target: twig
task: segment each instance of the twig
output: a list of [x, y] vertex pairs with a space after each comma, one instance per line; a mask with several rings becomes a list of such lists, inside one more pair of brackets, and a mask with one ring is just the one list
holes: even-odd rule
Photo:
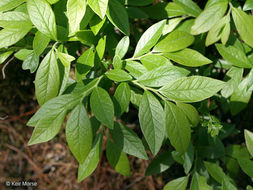
[[6, 120], [8, 117], [8, 115], [7, 115], [3, 117], [0, 117], [0, 120]]
[[5, 79], [6, 78], [5, 71], [6, 68], [10, 62], [14, 60], [15, 57], [13, 55], [12, 58], [8, 60], [4, 66], [3, 65], [2, 71], [3, 79]]

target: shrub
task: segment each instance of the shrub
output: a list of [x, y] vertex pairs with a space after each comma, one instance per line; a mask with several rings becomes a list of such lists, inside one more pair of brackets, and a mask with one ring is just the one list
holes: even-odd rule
[[[130, 166], [127, 154], [146, 160], [153, 158], [146, 171], [146, 175], [154, 175], [163, 172], [176, 162], [183, 166], [186, 175], [166, 183], [164, 190], [182, 190], [188, 187], [192, 190], [213, 189], [228, 189], [247, 188], [237, 181], [240, 169], [253, 179], [253, 133], [248, 130], [244, 131], [247, 147], [226, 140], [239, 132], [233, 123], [233, 117], [244, 110], [250, 100], [253, 88], [253, 18], [249, 10], [253, 9], [252, 0], [243, 1], [237, 0], [208, 0], [205, 5], [203, 1], [175, 0], [167, 2], [146, 0], [1, 0], [0, 5], [0, 64], [12, 55], [23, 61], [22, 68], [36, 74], [35, 83], [35, 92], [40, 108], [26, 125], [35, 127], [28, 145], [46, 142], [52, 139], [58, 134], [67, 115], [66, 131], [66, 139], [70, 149], [79, 164], [78, 180], [81, 181], [90, 175], [96, 168], [101, 156], [103, 143], [105, 143], [106, 157], [111, 166], [119, 173], [126, 176], [130, 176]], [[129, 115], [131, 111], [138, 114], [138, 119], [141, 132], [126, 125], [132, 122]], [[247, 189], [253, 189], [248, 184]]]

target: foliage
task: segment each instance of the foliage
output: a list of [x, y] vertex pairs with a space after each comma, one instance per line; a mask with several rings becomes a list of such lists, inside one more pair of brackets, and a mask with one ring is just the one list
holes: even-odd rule
[[[130, 176], [130, 165], [127, 154], [146, 160], [154, 156], [146, 171], [146, 175], [153, 175], [163, 172], [176, 162], [183, 166], [185, 175], [171, 181], [164, 186], [165, 190], [184, 190], [188, 186], [191, 190], [214, 189], [236, 189], [245, 188], [236, 183], [237, 167], [253, 179], [253, 133], [248, 130], [244, 131], [246, 147], [240, 144], [226, 145], [223, 140], [238, 132], [232, 124], [224, 120], [222, 116], [226, 114], [234, 116], [243, 110], [250, 100], [253, 89], [253, 18], [249, 10], [253, 9], [253, 0], [248, 0], [244, 3], [238, 0], [208, 0], [205, 4], [187, 0], [177, 0], [166, 2], [145, 0], [1, 0], [0, 5], [0, 65], [12, 55], [23, 62], [22, 68], [36, 74], [35, 82], [35, 91], [40, 108], [26, 125], [35, 127], [29, 145], [46, 142], [54, 138], [60, 130], [65, 118], [69, 114], [66, 126], [66, 139], [73, 154], [79, 163], [78, 180], [81, 181], [90, 175], [96, 168], [101, 157], [104, 143], [106, 150], [106, 156], [111, 166], [122, 175]], [[126, 126], [130, 122], [126, 119], [130, 110], [137, 110], [141, 134]], [[142, 33], [140, 25], [147, 22], [152, 24]], [[247, 189], [253, 188], [247, 185]]]

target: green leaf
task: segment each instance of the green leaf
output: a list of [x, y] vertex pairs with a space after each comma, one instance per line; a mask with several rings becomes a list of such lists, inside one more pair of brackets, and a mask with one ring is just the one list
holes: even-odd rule
[[0, 64], [4, 63], [13, 52], [14, 51], [6, 51], [8, 52], [1, 53], [0, 56]]
[[149, 71], [162, 66], [170, 66], [173, 64], [170, 61], [170, 60], [163, 56], [154, 54], [152, 54], [148, 55], [150, 54], [146, 55], [140, 58], [140, 60], [142, 63]]
[[196, 17], [200, 14], [202, 10], [199, 7], [196, 3], [191, 0], [174, 0], [175, 3], [179, 5], [186, 11], [188, 15]]
[[55, 4], [56, 3], [60, 1], [58, 0], [46, 0], [51, 4]]
[[228, 2], [226, 1], [224, 2], [220, 2], [216, 3], [211, 6], [207, 7], [196, 19], [191, 29], [191, 34], [196, 35], [209, 31], [223, 16], [225, 13], [227, 9]]
[[86, 9], [86, 0], [68, 0], [67, 5], [67, 12], [66, 14], [68, 18], [69, 28], [69, 34], [70, 36], [75, 34], [80, 28], [80, 24], [85, 13]]
[[25, 26], [18, 28], [6, 28], [1, 30], [0, 33], [0, 48], [7, 47], [12, 45], [16, 43], [20, 40], [24, 38], [27, 33], [31, 30], [32, 26], [26, 26], [25, 24]]
[[226, 44], [229, 38], [231, 29], [230, 28], [230, 23], [227, 23], [223, 29], [221, 36], [221, 41], [223, 45], [227, 45]]
[[145, 160], [148, 160], [148, 156], [147, 155], [143, 144], [141, 139], [139, 138], [135, 132], [128, 127], [125, 126], [119, 123], [115, 122], [114, 128], [111, 130], [110, 128], [110, 133], [115, 143], [122, 151], [126, 153]]
[[168, 183], [167, 183], [163, 189], [164, 190], [186, 190], [186, 189], [188, 182], [188, 178], [190, 177], [186, 176], [188, 177], [181, 177], [177, 179], [172, 180]]
[[164, 56], [176, 62], [185, 66], [192, 67], [197, 67], [205, 65], [212, 63], [212, 61], [204, 56], [200, 53], [198, 51], [187, 48], [180, 51], [168, 53], [163, 53]]
[[224, 45], [220, 44], [215, 44], [217, 49], [224, 59], [231, 63], [233, 65], [238, 67], [247, 68], [252, 68], [253, 66], [249, 61], [245, 53], [239, 49], [233, 46], [231, 46], [225, 47]]
[[50, 38], [45, 35], [39, 31], [35, 34], [35, 36], [33, 42], [33, 47], [34, 53], [38, 56], [40, 56], [44, 51], [47, 47], [50, 41]]
[[138, 78], [143, 75], [143, 74], [147, 72], [146, 66], [145, 68], [143, 65], [136, 61], [128, 61], [127, 60], [126, 65], [125, 69], [135, 78]]
[[253, 156], [253, 133], [245, 129], [244, 132], [244, 136], [246, 141], [246, 145], [249, 152], [250, 152], [251, 156]]
[[59, 95], [62, 95], [66, 89], [68, 85], [69, 81], [70, 72], [71, 68], [71, 65], [67, 66], [69, 67], [64, 67], [63, 77], [61, 83], [60, 92], [59, 90]]
[[78, 31], [76, 34], [77, 39], [73, 40], [75, 41], [79, 41], [85, 45], [90, 46], [91, 46], [97, 43], [97, 39], [96, 38], [91, 30], [81, 30], [83, 31]]
[[[110, 0], [108, 5], [108, 9], [107, 10], [106, 15], [112, 24], [116, 27], [124, 34], [128, 36], [130, 35], [129, 20], [127, 12], [124, 6], [117, 0]], [[94, 0], [89, 0], [92, 1]]]
[[189, 147], [188, 145], [188, 148], [186, 152], [184, 153], [183, 158], [184, 162], [183, 165], [185, 174], [189, 174], [190, 171], [192, 167], [194, 160], [194, 148], [192, 144], [191, 143]]
[[226, 178], [225, 177], [222, 181], [222, 190], [237, 190], [237, 188]]
[[224, 173], [222, 169], [218, 164], [209, 162], [204, 162], [204, 164], [208, 172], [218, 183], [222, 184], [222, 180], [223, 178], [227, 178], [226, 174]]
[[252, 16], [246, 14], [246, 13], [241, 10], [237, 8], [232, 8], [232, 14], [235, 25], [237, 30], [240, 35], [241, 39], [250, 46], [253, 47], [253, 38], [252, 40], [253, 32], [253, 27]]
[[27, 57], [33, 53], [33, 50], [23, 49], [20, 50], [16, 53], [13, 55], [18, 59], [24, 61]]
[[241, 158], [237, 160], [239, 161], [238, 162], [240, 166], [244, 173], [246, 173], [249, 177], [253, 178], [253, 161], [252, 161], [248, 159]]
[[207, 184], [207, 180], [206, 177], [202, 176], [201, 176], [196, 172], [195, 172], [192, 179], [190, 187], [190, 190], [212, 190], [212, 187]]
[[214, 95], [223, 88], [225, 83], [219, 80], [201, 76], [193, 76], [189, 77], [186, 77], [180, 78], [176, 80], [168, 82], [166, 85], [159, 90], [161, 93], [169, 99], [181, 102], [196, 102], [201, 101], [210, 97]]
[[184, 18], [182, 17], [177, 18], [179, 17], [175, 18], [169, 19], [167, 26], [166, 24], [163, 30], [163, 35], [165, 35], [173, 31], [180, 23]]
[[132, 78], [126, 71], [119, 69], [114, 69], [112, 70], [111, 70], [105, 73], [106, 76], [111, 80], [118, 82], [122, 82], [131, 80]]
[[102, 19], [96, 15], [94, 15], [90, 21], [89, 24], [91, 29], [95, 36], [96, 35], [97, 35], [103, 26], [106, 20], [106, 17], [103, 18], [105, 19]]
[[165, 152], [160, 155], [156, 156], [151, 162], [147, 168], [145, 174], [145, 176], [147, 176], [159, 174], [165, 171], [170, 168], [171, 165], [175, 162], [172, 157], [171, 152]]
[[106, 44], [107, 36], [102, 36], [104, 37], [100, 38], [99, 42], [98, 40], [98, 45], [96, 47], [96, 51], [101, 61], [103, 59], [106, 47]]
[[146, 90], [142, 98], [139, 108], [139, 119], [142, 132], [148, 144], [153, 155], [156, 155], [160, 149], [162, 145], [164, 139], [165, 127], [165, 115], [162, 107], [160, 103], [153, 94], [147, 91]]
[[187, 76], [189, 73], [189, 71], [179, 67], [173, 66], [162, 66], [147, 72], [138, 78], [138, 82], [146, 86], [155, 87], [160, 87], [168, 83], [168, 81], [174, 80], [179, 78]]
[[92, 10], [102, 19], [105, 17], [108, 5], [108, 0], [87, 0], [88, 3]]
[[65, 67], [69, 67], [71, 63], [71, 62], [75, 60], [75, 57], [72, 56], [68, 54], [57, 51], [57, 55], [60, 60]]
[[170, 33], [164, 38], [154, 47], [153, 51], [156, 52], [172, 52], [176, 51], [181, 50], [191, 45], [194, 41], [194, 37], [190, 34], [186, 32], [176, 30]]
[[192, 125], [194, 127], [198, 126], [198, 125], [200, 121], [200, 117], [198, 112], [195, 107], [189, 104], [185, 104], [180, 102], [178, 102], [176, 103], [178, 107], [182, 110], [188, 119], [189, 121]]
[[118, 44], [115, 51], [115, 55], [119, 56], [120, 59], [122, 59], [126, 54], [128, 50], [130, 44], [130, 40], [128, 36], [126, 36], [122, 38]]
[[86, 110], [83, 104], [78, 104], [69, 116], [66, 126], [66, 139], [68, 143], [70, 149], [79, 163], [83, 163], [87, 157], [90, 151], [91, 150], [93, 137], [91, 124]]
[[32, 24], [28, 15], [24, 13], [15, 11], [11, 11], [11, 12], [0, 13], [0, 26], [3, 28], [13, 28], [17, 29], [20, 28], [24, 28], [26, 26], [28, 27], [32, 25]]
[[190, 143], [191, 133], [190, 125], [183, 111], [174, 104], [169, 102], [166, 102], [165, 106], [166, 124], [166, 129], [168, 137], [173, 147], [180, 153], [185, 153], [187, 150]]
[[41, 63], [36, 74], [35, 81], [35, 93], [38, 101], [40, 105], [42, 105], [49, 100], [57, 96], [59, 89], [60, 82], [59, 69], [57, 63], [56, 54], [55, 56], [54, 50], [51, 50], [46, 56]]
[[85, 77], [89, 72], [94, 65], [95, 58], [95, 54], [93, 48], [91, 48], [87, 50], [78, 58], [75, 70], [77, 81], [81, 81], [83, 77]]
[[46, 142], [54, 138], [59, 132], [65, 117], [67, 112], [65, 111], [67, 110], [62, 110], [61, 112], [59, 111], [52, 114], [53, 113], [45, 115], [44, 115], [42, 119], [39, 120], [35, 127], [31, 137], [28, 143], [28, 145], [32, 145], [40, 143]]
[[139, 1], [133, 0], [125, 0], [125, 2], [127, 5], [138, 6], [145, 6], [150, 4], [155, 0], [137, 0]]
[[114, 99], [115, 113], [118, 117], [120, 116], [128, 109], [130, 101], [131, 93], [129, 85], [126, 83], [121, 83], [117, 88], [114, 95]]
[[245, 5], [244, 3], [243, 9], [244, 11], [251, 10], [253, 9], [253, 1], [251, 0], [246, 0]]
[[99, 162], [101, 153], [102, 151], [103, 138], [103, 134], [101, 133], [99, 133], [96, 137], [94, 141], [91, 149], [87, 157], [84, 162], [85, 163], [80, 164], [78, 170], [78, 182], [80, 182], [86, 178], [93, 173], [93, 172], [96, 168]]
[[103, 89], [99, 87], [98, 87], [93, 90], [93, 91], [90, 98], [90, 105], [93, 113], [97, 119], [107, 127], [112, 129], [114, 125], [114, 108], [113, 103], [108, 93]]
[[161, 21], [153, 25], [147, 29], [141, 37], [137, 44], [133, 57], [138, 57], [148, 52], [157, 42], [161, 36], [162, 34], [163, 29], [166, 23], [166, 21], [164, 20]]
[[17, 7], [26, 1], [24, 0], [1, 0], [0, 3], [0, 12], [3, 12], [8, 11]]
[[46, 0], [27, 0], [27, 8], [30, 18], [32, 22], [39, 31], [49, 37], [54, 40], [57, 40], [57, 34], [55, 17], [54, 13], [51, 7]]
[[116, 143], [113, 143], [108, 139], [106, 143], [106, 156], [108, 161], [113, 168], [119, 173], [125, 176], [130, 176], [130, 164], [127, 155], [120, 149], [119, 148]]
[[30, 72], [33, 73], [35, 72], [39, 64], [39, 58], [33, 51], [24, 61], [22, 65], [22, 69], [25, 70], [31, 69], [30, 70]]

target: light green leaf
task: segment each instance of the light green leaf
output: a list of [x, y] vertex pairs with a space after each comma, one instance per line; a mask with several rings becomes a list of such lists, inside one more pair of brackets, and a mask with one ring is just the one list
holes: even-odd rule
[[67, 14], [69, 25], [69, 36], [74, 35], [80, 28], [80, 24], [85, 13], [86, 9], [86, 0], [68, 0], [67, 5], [67, 11], [66, 16]]
[[70, 77], [70, 73], [71, 65], [67, 66], [69, 67], [64, 67], [63, 80], [62, 78], [60, 90], [59, 92], [59, 95], [62, 95], [66, 89], [69, 83]]
[[207, 184], [207, 180], [206, 177], [202, 176], [201, 176], [196, 172], [195, 172], [192, 179], [191, 183], [190, 190], [212, 190], [212, 187]]
[[230, 29], [231, 31], [230, 27], [230, 23], [227, 23], [223, 29], [221, 36], [221, 41], [223, 45], [227, 45], [226, 44], [229, 38], [230, 34]]
[[146, 86], [155, 87], [160, 87], [168, 83], [168, 81], [174, 80], [179, 78], [187, 76], [190, 72], [189, 71], [179, 67], [174, 66], [170, 65], [172, 66], [162, 66], [147, 72], [138, 78], [138, 82]]
[[32, 22], [39, 31], [49, 37], [54, 40], [57, 40], [57, 36], [56, 25], [55, 16], [53, 11], [51, 7], [47, 1], [45, 0], [27, 0], [27, 8], [30, 18]]
[[169, 102], [166, 102], [165, 106], [166, 124], [166, 129], [168, 137], [171, 143], [179, 153], [185, 153], [190, 143], [191, 133], [190, 125], [183, 111], [174, 104]]
[[119, 173], [125, 176], [130, 176], [130, 164], [127, 155], [120, 149], [119, 148], [116, 143], [113, 143], [108, 139], [106, 143], [106, 156], [108, 161], [113, 168]]
[[165, 35], [173, 31], [180, 23], [184, 18], [182, 17], [178, 17], [180, 18], [173, 18], [168, 21], [168, 24], [166, 24], [163, 30], [163, 35]]
[[179, 5], [185, 10], [188, 15], [196, 17], [200, 14], [202, 10], [199, 7], [196, 3], [191, 0], [174, 0], [175, 3]]
[[138, 78], [143, 75], [143, 74], [147, 72], [146, 66], [145, 68], [142, 64], [138, 63], [140, 62], [132, 61], [128, 61], [127, 60], [126, 65], [125, 69], [135, 78]]
[[18, 59], [24, 61], [29, 55], [33, 53], [33, 50], [23, 49], [20, 50], [16, 53], [13, 55]]
[[153, 25], [147, 29], [141, 37], [137, 44], [134, 54], [134, 57], [138, 57], [148, 52], [157, 42], [161, 36], [162, 34], [163, 29], [166, 23], [166, 21], [164, 20], [161, 21]]
[[154, 54], [152, 54], [148, 55], [150, 54], [146, 55], [140, 58], [140, 60], [142, 63], [149, 71], [162, 66], [170, 66], [173, 64], [170, 61], [170, 60], [163, 56]]
[[223, 16], [225, 13], [227, 9], [228, 2], [226, 0], [225, 2], [221, 2], [213, 4], [213, 5], [206, 8], [196, 19], [191, 29], [191, 34], [196, 35], [209, 31]]
[[13, 52], [14, 51], [6, 51], [8, 52], [1, 53], [0, 56], [0, 64], [4, 63]]
[[35, 93], [38, 101], [40, 105], [42, 105], [49, 100], [57, 96], [59, 89], [60, 82], [59, 69], [57, 63], [56, 54], [55, 56], [54, 50], [51, 50], [46, 56], [41, 63], [36, 74], [35, 81]]
[[114, 69], [112, 70], [111, 70], [105, 73], [106, 76], [111, 80], [118, 82], [122, 82], [131, 80], [132, 78], [126, 71], [119, 69]]
[[30, 72], [33, 73], [35, 72], [39, 64], [39, 58], [33, 51], [24, 61], [22, 65], [22, 69], [25, 70], [31, 69], [30, 70]]
[[245, 129], [244, 131], [244, 135], [246, 143], [247, 148], [251, 155], [252, 157], [253, 155], [253, 133]]
[[106, 20], [106, 17], [103, 18], [105, 19], [102, 19], [96, 15], [94, 15], [90, 21], [89, 24], [91, 29], [95, 36], [96, 35], [97, 35], [103, 26]]
[[55, 4], [56, 3], [60, 1], [58, 0], [46, 0], [51, 4]]
[[114, 125], [114, 108], [113, 103], [108, 93], [103, 89], [99, 87], [98, 87], [94, 89], [90, 98], [90, 103], [91, 109], [96, 118], [107, 127], [112, 129]]
[[190, 34], [186, 32], [176, 30], [170, 33], [164, 38], [154, 47], [153, 51], [156, 52], [172, 52], [176, 51], [181, 50], [191, 45], [194, 41], [194, 37]]
[[24, 13], [15, 11], [11, 11], [11, 12], [0, 13], [0, 26], [3, 28], [14, 28], [16, 29], [21, 28], [25, 28], [25, 26], [30, 27], [32, 24], [28, 15]]
[[117, 88], [114, 95], [114, 99], [115, 113], [118, 117], [122, 115], [127, 109], [129, 106], [131, 94], [130, 88], [128, 84], [126, 83], [121, 83]]
[[142, 132], [154, 156], [155, 155], [159, 152], [159, 151], [162, 145], [164, 139], [165, 127], [165, 115], [162, 107], [160, 103], [153, 94], [147, 91], [146, 90], [142, 98], [139, 108], [139, 119]]
[[[127, 12], [124, 6], [117, 0], [110, 0], [108, 5], [108, 9], [107, 10], [106, 15], [112, 24], [116, 27], [124, 34], [128, 36], [130, 35], [129, 20]], [[89, 0], [92, 1], [94, 0]]]
[[87, 0], [88, 3], [92, 10], [102, 19], [105, 17], [108, 5], [108, 0]]
[[126, 36], [122, 38], [118, 44], [115, 51], [115, 55], [119, 56], [120, 59], [122, 59], [126, 54], [128, 50], [130, 42], [130, 40], [128, 36]]
[[245, 53], [239, 49], [233, 46], [231, 46], [225, 47], [224, 45], [220, 44], [215, 44], [218, 51], [222, 56], [223, 58], [235, 66], [245, 68], [252, 68], [253, 66], [249, 61]]
[[198, 112], [195, 107], [189, 104], [181, 103], [182, 102], [178, 102], [176, 103], [178, 107], [182, 110], [188, 119], [190, 123], [191, 123], [193, 127], [195, 127], [199, 124], [200, 120], [200, 117]]
[[90, 151], [91, 150], [93, 137], [91, 124], [86, 110], [83, 104], [78, 104], [69, 116], [66, 126], [66, 139], [68, 143], [70, 149], [79, 163], [83, 163], [87, 157]]
[[171, 152], [165, 152], [160, 155], [156, 156], [151, 162], [147, 168], [145, 174], [145, 176], [154, 175], [159, 174], [165, 171], [170, 168], [171, 165], [175, 162], [172, 157], [171, 154]]
[[72, 56], [68, 54], [57, 51], [57, 55], [60, 60], [65, 67], [69, 67], [71, 63], [71, 62], [75, 60], [75, 57]]
[[24, 27], [16, 28], [6, 28], [1, 30], [0, 33], [0, 48], [7, 47], [12, 45], [16, 43], [20, 40], [24, 38], [27, 33], [31, 30], [32, 26], [27, 26], [25, 25]]
[[222, 183], [222, 190], [238, 190], [227, 178], [223, 178]]
[[186, 189], [188, 182], [188, 178], [190, 177], [186, 176], [188, 177], [183, 177], [173, 180], [172, 180], [168, 183], [167, 183], [163, 189], [164, 190], [186, 190]]
[[187, 48], [184, 49], [180, 51], [168, 53], [163, 53], [164, 56], [180, 64], [190, 67], [197, 67], [205, 65], [212, 63], [212, 61], [204, 56], [202, 54], [195, 50]]
[[103, 59], [106, 47], [106, 44], [107, 36], [103, 36], [103, 38], [102, 36], [98, 42], [98, 45], [96, 47], [96, 51], [101, 61]]
[[122, 151], [126, 153], [142, 159], [147, 160], [148, 158], [143, 144], [141, 139], [139, 138], [135, 132], [128, 127], [125, 126], [119, 123], [115, 123], [114, 128], [111, 130], [110, 128], [110, 133], [116, 145], [122, 149]]
[[251, 15], [247, 15], [246, 13], [241, 10], [237, 8], [232, 8], [232, 14], [235, 25], [237, 30], [240, 35], [241, 39], [250, 46], [253, 47], [253, 37], [252, 39], [253, 33], [253, 21], [252, 23], [253, 18]]
[[244, 3], [243, 9], [244, 11], [251, 10], [253, 9], [253, 1], [251, 0], [246, 0], [245, 5]]
[[239, 161], [238, 162], [243, 172], [247, 174], [249, 177], [253, 178], [253, 161], [249, 160], [250, 159], [241, 158], [237, 160]]
[[204, 164], [208, 172], [215, 180], [221, 184], [222, 184], [222, 180], [223, 178], [227, 178], [226, 174], [224, 173], [222, 169], [218, 164], [209, 162], [204, 162]]
[[26, 1], [24, 0], [1, 0], [0, 3], [0, 12], [4, 12], [15, 8], [19, 6], [20, 5]]
[[36, 55], [39, 56], [42, 54], [48, 45], [50, 41], [50, 38], [45, 35], [39, 31], [35, 34], [35, 36], [33, 42], [33, 49]]
[[196, 102], [201, 101], [210, 97], [214, 95], [224, 87], [225, 83], [219, 80], [201, 76], [193, 76], [189, 77], [185, 77], [177, 79], [178, 80], [168, 82], [166, 85], [159, 90], [161, 93], [169, 99], [181, 102]]
[[86, 178], [93, 173], [93, 172], [96, 168], [99, 162], [101, 153], [102, 151], [103, 138], [103, 134], [101, 133], [99, 133], [96, 137], [93, 143], [92, 148], [89, 153], [87, 157], [84, 162], [85, 163], [80, 164], [78, 170], [78, 182], [80, 182]]

